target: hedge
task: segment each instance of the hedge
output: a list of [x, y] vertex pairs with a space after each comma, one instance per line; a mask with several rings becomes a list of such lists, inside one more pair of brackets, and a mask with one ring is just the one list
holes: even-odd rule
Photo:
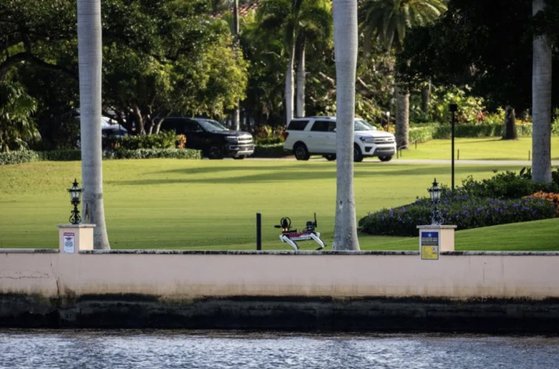
[[29, 150], [17, 150], [19, 151], [1, 152], [0, 155], [0, 165], [4, 165], [25, 163], [40, 160], [40, 156], [37, 152]]
[[[201, 159], [200, 151], [189, 149], [140, 149], [134, 150], [118, 149], [113, 151], [103, 151], [103, 159], [137, 159], [160, 158], [191, 159]], [[37, 152], [29, 150], [22, 150], [5, 153], [0, 153], [0, 165], [17, 164], [40, 160], [47, 161], [77, 161], [81, 160], [81, 154], [80, 150], [58, 150]]]
[[201, 159], [201, 154], [199, 150], [187, 149], [140, 149], [134, 150], [118, 149], [113, 151], [104, 152], [104, 158], [111, 159], [140, 159], [163, 158], [186, 159]]
[[253, 156], [255, 157], [268, 158], [278, 158], [288, 156], [289, 154], [283, 147], [283, 143], [276, 143], [278, 144], [256, 145]]
[[[466, 194], [461, 194], [457, 196], [447, 196], [442, 199], [439, 207], [444, 223], [456, 225], [458, 229], [465, 229], [551, 218], [555, 216], [556, 210], [553, 202], [544, 199], [536, 198], [508, 199], [485, 198], [473, 197]], [[411, 204], [391, 209], [385, 209], [368, 215], [359, 221], [359, 227], [362, 232], [377, 235], [410, 236], [417, 236], [417, 225], [426, 224], [431, 224], [431, 217], [432, 205], [430, 199], [421, 199]]]
[[[416, 124], [411, 126], [409, 132], [409, 138], [410, 142], [416, 142], [420, 143], [425, 142], [431, 139], [447, 139], [451, 137], [451, 124], [429, 123], [424, 124]], [[455, 137], [501, 137], [504, 128], [503, 124], [497, 123], [465, 124], [455, 124]], [[532, 128], [531, 124], [516, 125], [517, 132], [519, 136], [531, 136], [532, 132]]]

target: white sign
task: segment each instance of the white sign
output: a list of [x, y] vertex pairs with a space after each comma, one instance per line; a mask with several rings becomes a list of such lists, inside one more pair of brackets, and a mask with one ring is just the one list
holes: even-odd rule
[[64, 232], [63, 235], [63, 249], [65, 253], [74, 253], [75, 251], [75, 233], [71, 232]]

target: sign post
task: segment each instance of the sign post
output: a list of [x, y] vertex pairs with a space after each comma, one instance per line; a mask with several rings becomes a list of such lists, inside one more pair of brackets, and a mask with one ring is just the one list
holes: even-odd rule
[[416, 227], [419, 229], [419, 243], [421, 259], [424, 260], [439, 260], [440, 253], [442, 252], [455, 250], [454, 239], [454, 233], [457, 225], [437, 225], [421, 225]]

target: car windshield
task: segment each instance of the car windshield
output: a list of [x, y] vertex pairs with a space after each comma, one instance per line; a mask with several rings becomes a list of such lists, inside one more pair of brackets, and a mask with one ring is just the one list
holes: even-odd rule
[[205, 119], [203, 120], [199, 120], [200, 125], [205, 129], [205, 130], [214, 132], [219, 131], [228, 131], [228, 128], [225, 127], [220, 123], [214, 120], [209, 119]]
[[371, 125], [366, 121], [362, 119], [356, 119], [354, 122], [354, 131], [372, 131], [377, 130], [377, 128]]

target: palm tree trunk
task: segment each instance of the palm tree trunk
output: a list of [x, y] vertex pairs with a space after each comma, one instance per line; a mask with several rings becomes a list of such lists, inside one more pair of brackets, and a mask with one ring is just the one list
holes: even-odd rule
[[[532, 86], [532, 108], [533, 118], [532, 149], [533, 153], [532, 160], [532, 181], [540, 183], [551, 183], [552, 179], [551, 172], [551, 101], [552, 79], [552, 54], [550, 41], [546, 35], [535, 35], [533, 41], [533, 63]], [[540, 11], [544, 11], [545, 5], [545, 0], [533, 0], [532, 7], [534, 16]]]
[[396, 122], [396, 139], [398, 148], [404, 149], [408, 147], [409, 143], [409, 103], [410, 95], [408, 90], [402, 87], [397, 85], [395, 90], [396, 96], [396, 114], [395, 118]]
[[357, 51], [357, 0], [334, 0], [333, 4], [336, 76], [337, 81], [336, 92], [337, 116], [336, 139], [337, 171], [337, 184], [336, 211], [333, 250], [360, 250], [356, 226], [356, 215], [353, 185], [353, 152], [355, 93], [355, 86]]
[[306, 82], [305, 69], [305, 43], [303, 39], [298, 46], [297, 51], [297, 61], [296, 84], [296, 117], [305, 117], [305, 86]]
[[103, 201], [102, 178], [101, 125], [101, 66], [102, 62], [101, 19], [101, 11], [100, 0], [78, 0], [77, 5], [78, 33], [79, 77], [80, 99], [80, 123], [81, 141], [83, 196], [83, 214], [84, 222], [96, 225], [94, 232], [94, 249], [110, 249], [105, 222]]
[[286, 122], [286, 126], [293, 119], [293, 115], [294, 87], [294, 67], [295, 49], [294, 44], [290, 53], [285, 78], [285, 106]]

